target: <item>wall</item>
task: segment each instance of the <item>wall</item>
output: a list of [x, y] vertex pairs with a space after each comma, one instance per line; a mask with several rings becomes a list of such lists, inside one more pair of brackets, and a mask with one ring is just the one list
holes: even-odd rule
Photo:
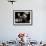
[[[25, 32], [30, 34], [32, 39], [35, 40], [39, 41], [44, 40], [42, 41], [46, 40], [46, 0], [17, 0], [16, 3], [13, 4], [13, 5], [9, 2], [6, 0], [0, 0], [0, 41], [3, 40], [12, 40], [10, 39], [14, 40], [15, 40], [15, 39], [17, 36], [18, 32]], [[13, 10], [25, 10], [23, 9], [28, 10], [33, 10], [33, 22], [32, 26], [14, 26], [13, 23]]]

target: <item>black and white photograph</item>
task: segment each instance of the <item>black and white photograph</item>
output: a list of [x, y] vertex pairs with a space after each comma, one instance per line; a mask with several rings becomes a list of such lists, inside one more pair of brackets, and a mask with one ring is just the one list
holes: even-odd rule
[[14, 10], [13, 13], [13, 24], [21, 24], [19, 25], [23, 24], [21, 25], [26, 24], [32, 24], [32, 10]]

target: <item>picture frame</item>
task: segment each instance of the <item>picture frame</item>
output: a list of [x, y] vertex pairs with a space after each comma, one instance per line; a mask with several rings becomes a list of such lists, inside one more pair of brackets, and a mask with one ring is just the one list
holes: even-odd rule
[[13, 25], [32, 25], [32, 10], [13, 10]]

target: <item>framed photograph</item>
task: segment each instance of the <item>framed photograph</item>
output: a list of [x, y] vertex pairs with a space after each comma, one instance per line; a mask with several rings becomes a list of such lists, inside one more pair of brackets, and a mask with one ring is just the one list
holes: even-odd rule
[[16, 25], [32, 25], [32, 10], [13, 10], [13, 24]]

